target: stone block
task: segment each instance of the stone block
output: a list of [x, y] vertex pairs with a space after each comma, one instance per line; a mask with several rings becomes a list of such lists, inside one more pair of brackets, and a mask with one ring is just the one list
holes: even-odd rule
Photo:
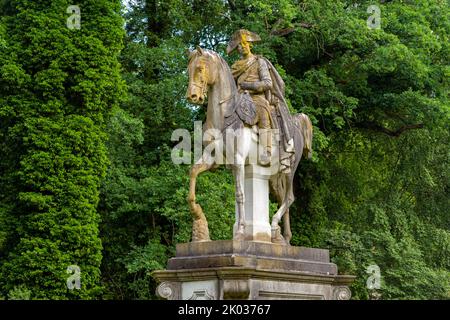
[[153, 271], [153, 275], [160, 284], [157, 290], [159, 296], [168, 299], [248, 299], [252, 300], [263, 299], [327, 299], [343, 300], [351, 298], [351, 293], [348, 287], [356, 277], [338, 274], [337, 266], [330, 262], [328, 250], [311, 248], [287, 246], [260, 242], [227, 240], [178, 244], [176, 250], [176, 257], [169, 260], [167, 270]]

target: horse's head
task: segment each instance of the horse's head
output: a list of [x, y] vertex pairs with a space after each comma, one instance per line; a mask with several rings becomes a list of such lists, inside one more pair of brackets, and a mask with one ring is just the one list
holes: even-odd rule
[[208, 85], [213, 84], [217, 76], [217, 70], [213, 66], [213, 56], [206, 50], [197, 47], [197, 49], [189, 53], [189, 63], [188, 67], [189, 81], [186, 96], [189, 102], [196, 104], [203, 104], [206, 99]]

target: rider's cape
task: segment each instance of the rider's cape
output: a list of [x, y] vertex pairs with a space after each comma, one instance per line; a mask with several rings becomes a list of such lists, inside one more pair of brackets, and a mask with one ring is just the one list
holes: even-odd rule
[[288, 108], [285, 98], [285, 84], [278, 72], [269, 60], [263, 57], [259, 57], [259, 59], [263, 59], [267, 63], [272, 81], [272, 89], [265, 92], [266, 98], [270, 104], [275, 106], [275, 110], [276, 114], [273, 118], [278, 120], [276, 124], [280, 130], [281, 137], [280, 142], [280, 154], [281, 172], [289, 173], [291, 165], [294, 161], [295, 150], [293, 140], [295, 127], [294, 122]]

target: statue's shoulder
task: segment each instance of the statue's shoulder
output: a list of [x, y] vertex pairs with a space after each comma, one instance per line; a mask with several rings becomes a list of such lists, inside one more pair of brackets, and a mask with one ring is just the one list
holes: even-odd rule
[[285, 90], [285, 86], [284, 81], [272, 63], [266, 58], [260, 55], [257, 56], [259, 62], [260, 61], [265, 64], [274, 84], [274, 88], [273, 89], [276, 95], [280, 97], [283, 96], [284, 98]]
[[270, 71], [273, 67], [269, 60], [266, 58], [260, 55], [258, 55], [256, 56], [258, 63], [259, 67], [262, 68], [266, 69]]
[[261, 55], [255, 55], [256, 58], [259, 63], [261, 63], [268, 64], [269, 62], [269, 60], [263, 56]]
[[278, 75], [278, 73], [276, 69], [270, 61], [266, 58], [260, 55], [257, 55], [257, 58], [259, 62], [260, 66], [264, 66], [267, 67], [268, 70]]

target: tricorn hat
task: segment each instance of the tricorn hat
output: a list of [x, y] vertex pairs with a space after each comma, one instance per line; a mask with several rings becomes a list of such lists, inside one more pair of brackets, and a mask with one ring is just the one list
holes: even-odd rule
[[231, 39], [228, 44], [227, 49], [227, 54], [229, 54], [236, 49], [236, 48], [241, 41], [243, 37], [244, 36], [247, 41], [250, 42], [256, 42], [261, 40], [260, 36], [257, 34], [253, 32], [249, 31], [245, 29], [239, 29], [232, 35]]

